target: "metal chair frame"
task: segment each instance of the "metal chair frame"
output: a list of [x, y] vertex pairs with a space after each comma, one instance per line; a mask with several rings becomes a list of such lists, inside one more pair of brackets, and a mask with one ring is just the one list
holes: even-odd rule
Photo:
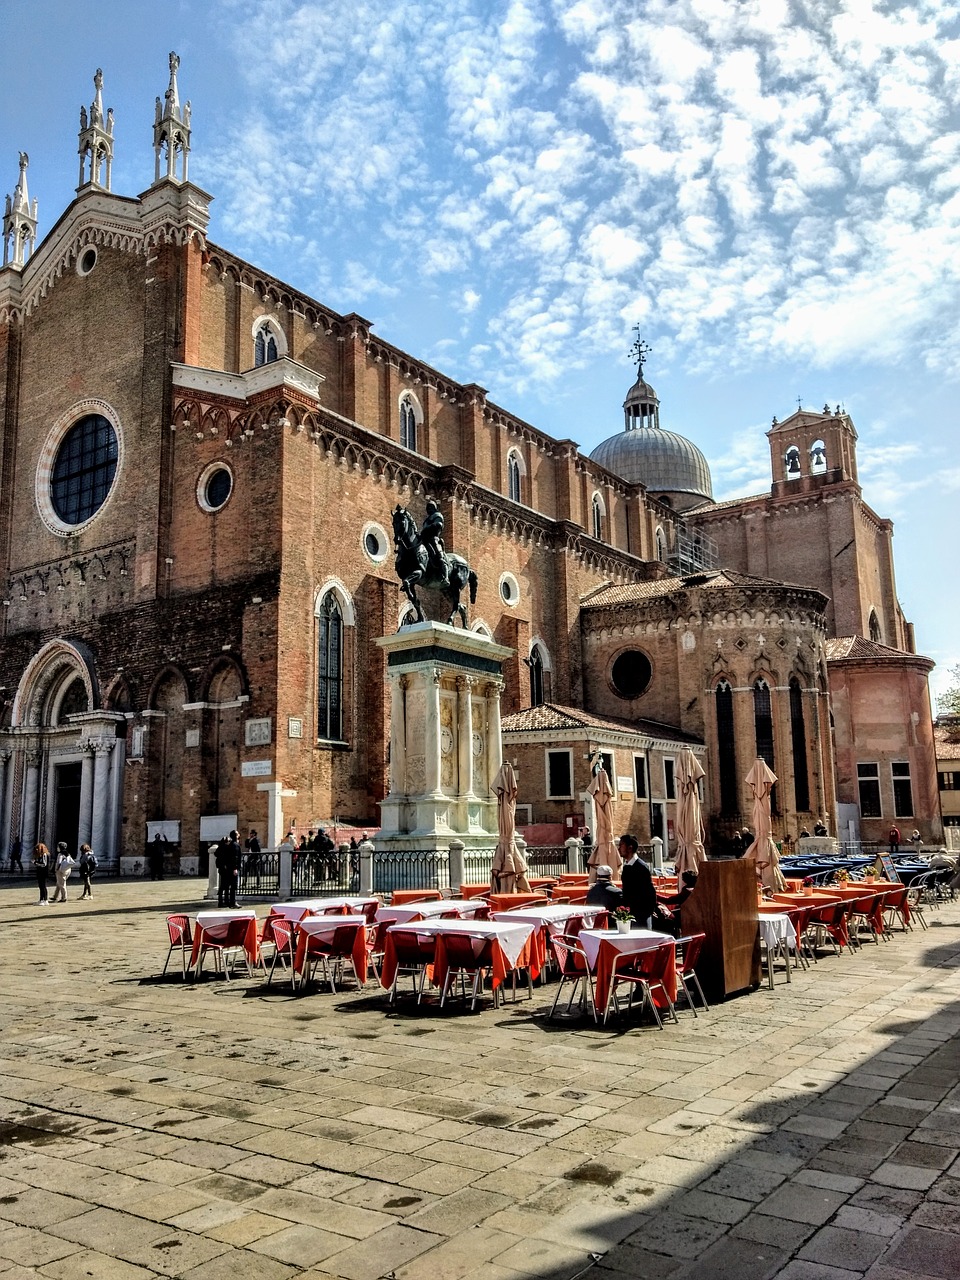
[[705, 1011], [709, 1006], [694, 968], [706, 935], [699, 933], [678, 938], [676, 944], [678, 956], [677, 976], [695, 1019], [698, 1015], [689, 984], [694, 984]]
[[193, 939], [189, 916], [182, 914], [174, 914], [166, 918], [170, 945], [161, 976], [165, 976], [173, 950], [180, 950], [182, 962], [182, 976], [185, 981], [189, 970], [188, 955], [192, 955]]

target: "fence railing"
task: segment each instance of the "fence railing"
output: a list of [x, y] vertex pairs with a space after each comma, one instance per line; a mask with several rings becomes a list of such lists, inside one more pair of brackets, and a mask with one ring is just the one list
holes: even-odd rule
[[279, 892], [279, 870], [280, 854], [275, 851], [263, 851], [258, 855], [244, 855], [241, 865], [238, 887], [238, 897], [255, 896], [277, 896]]

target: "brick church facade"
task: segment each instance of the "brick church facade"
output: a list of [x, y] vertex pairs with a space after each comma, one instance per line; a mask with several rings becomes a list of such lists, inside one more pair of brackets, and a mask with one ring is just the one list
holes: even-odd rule
[[373, 334], [363, 316], [337, 313], [208, 241], [209, 196], [188, 179], [191, 125], [172, 56], [169, 86], [155, 113], [155, 182], [135, 199], [112, 192], [113, 113], [104, 111], [99, 72], [90, 110], [82, 109], [78, 195], [39, 243], [23, 155], [17, 187], [5, 206], [0, 318], [0, 844], [89, 840], [105, 863], [142, 851], [149, 823], [173, 823], [183, 852], [196, 852], [203, 818], [226, 814], [274, 839], [295, 818], [303, 828], [337, 817], [375, 828], [388, 783], [389, 697], [378, 637], [397, 630], [409, 608], [393, 571], [391, 516], [400, 504], [422, 521], [428, 495], [441, 506], [446, 547], [467, 559], [480, 580], [470, 625], [515, 651], [502, 673], [505, 752], [521, 760], [521, 796], [531, 822], [556, 822], [582, 810], [585, 755], [610, 750], [619, 818], [642, 836], [669, 831], [671, 760], [690, 744], [707, 766], [705, 802], [716, 837], [750, 814], [743, 777], [759, 751], [780, 776], [777, 830], [794, 833], [823, 816], [873, 838], [908, 801], [928, 841], [941, 837], [926, 672], [896, 601], [890, 527], [863, 503], [856, 477], [855, 430], [845, 414], [799, 412], [770, 432], [773, 484], [768, 496], [714, 504], [700, 451], [659, 427], [659, 403], [642, 375], [627, 397], [624, 437], [651, 444], [639, 478], [619, 447], [588, 456], [494, 404], [481, 386], [460, 384]]

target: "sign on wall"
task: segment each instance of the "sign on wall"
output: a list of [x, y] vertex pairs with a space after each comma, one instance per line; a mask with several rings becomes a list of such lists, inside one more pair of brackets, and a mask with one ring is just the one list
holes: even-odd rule
[[146, 835], [147, 843], [152, 842], [158, 833], [170, 843], [180, 843], [180, 820], [168, 820], [162, 821], [158, 820], [146, 822]]
[[245, 742], [246, 746], [267, 745], [271, 743], [271, 721], [269, 717], [260, 719], [248, 719], [245, 723]]
[[271, 760], [259, 760], [257, 761], [246, 761], [241, 763], [241, 777], [263, 777], [272, 775], [273, 771], [273, 765]]

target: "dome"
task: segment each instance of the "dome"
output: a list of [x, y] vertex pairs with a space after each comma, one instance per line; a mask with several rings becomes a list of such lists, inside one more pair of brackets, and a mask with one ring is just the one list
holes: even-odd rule
[[662, 429], [659, 424], [659, 401], [651, 385], [639, 377], [624, 401], [625, 429], [604, 441], [591, 452], [589, 457], [631, 484], [642, 483], [653, 494], [689, 495], [681, 504], [685, 507], [693, 505], [695, 500], [712, 500], [712, 481], [709, 466], [703, 454], [692, 442], [681, 436]]

